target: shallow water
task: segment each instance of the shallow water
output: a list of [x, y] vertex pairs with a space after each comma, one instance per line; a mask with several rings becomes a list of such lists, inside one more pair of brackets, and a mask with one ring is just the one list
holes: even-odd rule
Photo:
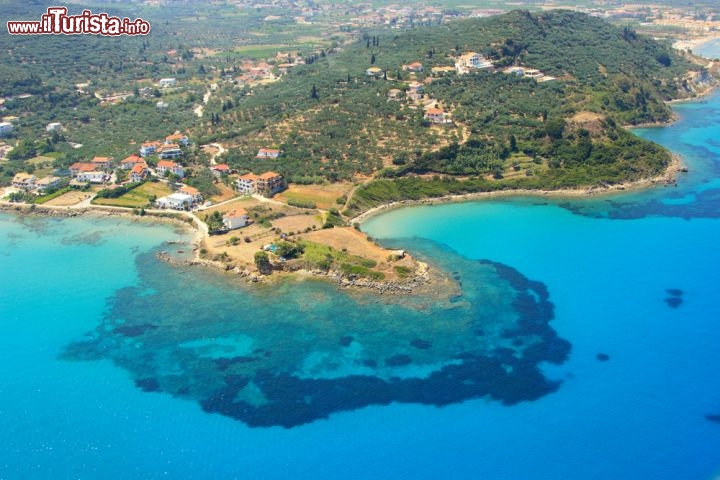
[[341, 292], [320, 281], [247, 288], [211, 271], [171, 268], [151, 254], [178, 235], [167, 227], [130, 223], [124, 219], [51, 219], [0, 215], [0, 359], [5, 367], [0, 374], [0, 478], [524, 478], [703, 479], [720, 475], [720, 423], [707, 419], [720, 414], [719, 286], [720, 192], [719, 170], [720, 95], [698, 103], [676, 106], [682, 120], [670, 127], [637, 131], [683, 155], [690, 169], [677, 186], [587, 201], [519, 198], [396, 210], [369, 220], [362, 228], [388, 246], [401, 246], [429, 259], [458, 278], [464, 291], [451, 305], [435, 305], [425, 299], [401, 305]]

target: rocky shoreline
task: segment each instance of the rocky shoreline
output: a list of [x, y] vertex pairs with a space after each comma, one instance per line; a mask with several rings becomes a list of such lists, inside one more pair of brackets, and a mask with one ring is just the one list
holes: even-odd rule
[[417, 294], [422, 291], [430, 292], [428, 287], [436, 281], [436, 275], [431, 274], [432, 270], [426, 263], [418, 262], [418, 268], [410, 277], [402, 281], [385, 281], [368, 279], [355, 275], [345, 275], [337, 271], [332, 270], [328, 271], [303, 269], [293, 270], [275, 269], [272, 275], [261, 275], [249, 266], [242, 267], [230, 265], [222, 262], [200, 258], [196, 255], [194, 259], [181, 259], [166, 251], [160, 251], [155, 254], [156, 258], [173, 266], [198, 266], [235, 275], [250, 284], [265, 283], [270, 283], [289, 278], [295, 279], [308, 278], [320, 279], [337, 285], [339, 289], [352, 289], [369, 290], [382, 294]]

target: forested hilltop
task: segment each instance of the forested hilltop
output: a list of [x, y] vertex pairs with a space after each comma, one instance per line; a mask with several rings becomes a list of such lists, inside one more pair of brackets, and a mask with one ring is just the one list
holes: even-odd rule
[[[223, 114], [223, 122], [214, 128], [208, 137], [236, 144], [229, 157], [231, 166], [253, 169], [262, 161], [252, 158], [260, 146], [276, 146], [284, 152], [277, 168], [294, 181], [349, 179], [360, 172], [391, 178], [399, 177], [414, 190], [428, 190], [427, 195], [510, 187], [555, 188], [618, 182], [656, 175], [668, 164], [669, 156], [659, 147], [629, 134], [621, 125], [668, 121], [672, 113], [665, 100], [695, 95], [688, 72], [702, 73], [702, 68], [665, 45], [587, 15], [564, 11], [532, 14], [523, 10], [495, 17], [458, 21], [450, 24], [395, 33], [391, 31], [372, 32], [351, 45], [314, 56], [307, 66], [291, 70], [281, 82], [259, 88]], [[360, 189], [350, 204], [352, 213], [377, 202], [405, 197], [397, 182], [385, 180]], [[432, 67], [453, 66], [465, 52], [479, 52], [494, 63], [494, 68], [461, 75], [432, 73]], [[440, 126], [429, 124], [421, 103], [406, 98], [410, 82], [421, 82], [425, 101], [436, 100], [434, 105], [452, 114], [453, 123]], [[438, 181], [446, 186], [418, 185], [415, 174], [449, 174], [471, 179], [467, 183]], [[536, 69], [557, 80], [542, 82], [501, 71], [515, 65]], [[416, 62], [423, 63], [423, 72], [411, 73], [401, 67]], [[371, 76], [365, 71], [372, 66], [381, 69], [380, 75]]]

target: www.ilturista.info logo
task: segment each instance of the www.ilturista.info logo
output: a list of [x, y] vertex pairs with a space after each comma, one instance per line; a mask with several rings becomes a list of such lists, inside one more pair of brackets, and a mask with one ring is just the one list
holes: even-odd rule
[[105, 13], [94, 14], [89, 10], [85, 10], [79, 15], [67, 15], [67, 7], [49, 7], [46, 14], [41, 15], [41, 21], [7, 21], [8, 32], [13, 35], [30, 35], [53, 34], [75, 35], [80, 34], [92, 34], [108, 36], [131, 35], [147, 35], [150, 31], [150, 24], [140, 18], [133, 20], [126, 18], [112, 17]]

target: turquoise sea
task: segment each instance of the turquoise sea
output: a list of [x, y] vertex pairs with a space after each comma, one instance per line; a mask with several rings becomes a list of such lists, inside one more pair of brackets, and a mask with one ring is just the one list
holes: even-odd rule
[[395, 210], [367, 221], [362, 228], [385, 245], [406, 248], [448, 271], [462, 284], [462, 294], [441, 305], [427, 298], [393, 302], [341, 292], [319, 281], [250, 288], [214, 272], [170, 267], [152, 255], [181, 235], [169, 227], [113, 218], [56, 219], [0, 215], [0, 479], [308, 478], [521, 479], [720, 479], [720, 248], [720, 93], [698, 102], [676, 105], [680, 120], [672, 126], [636, 131], [682, 155], [689, 169], [676, 186], [586, 200], [518, 198]]

